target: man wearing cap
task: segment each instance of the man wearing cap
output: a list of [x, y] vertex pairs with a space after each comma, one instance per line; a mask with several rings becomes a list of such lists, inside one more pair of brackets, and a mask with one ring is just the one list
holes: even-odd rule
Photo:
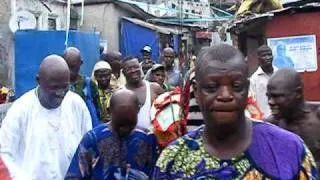
[[141, 64], [143, 73], [146, 74], [149, 69], [152, 68], [153, 62], [151, 58], [152, 50], [150, 46], [145, 46], [141, 51], [143, 58], [143, 60]]
[[112, 93], [114, 92], [114, 90], [111, 85], [110, 82], [112, 74], [112, 69], [109, 63], [104, 61], [100, 61], [95, 64], [92, 74], [92, 79], [95, 83], [94, 82], [94, 86], [92, 89], [93, 102], [95, 107], [97, 111], [97, 115], [98, 115], [100, 121], [104, 123], [110, 121], [111, 117], [109, 106]]
[[146, 80], [150, 82], [155, 82], [159, 84], [163, 89], [166, 92], [170, 91], [174, 88], [168, 84], [165, 83], [165, 81], [167, 78], [164, 65], [158, 64], [154, 64], [151, 69], [149, 69], [145, 77], [145, 81]]

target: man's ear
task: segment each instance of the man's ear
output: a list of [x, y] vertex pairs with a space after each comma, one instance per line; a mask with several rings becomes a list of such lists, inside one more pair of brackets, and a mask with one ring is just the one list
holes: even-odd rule
[[191, 84], [194, 90], [194, 92], [195, 98], [197, 103], [199, 103], [198, 98], [199, 98], [199, 94], [198, 96], [199, 92], [197, 92], [201, 89], [199, 89], [199, 85], [198, 82], [194, 79], [192, 82], [192, 84]]
[[40, 81], [39, 74], [36, 75], [36, 80], [39, 85], [40, 83]]

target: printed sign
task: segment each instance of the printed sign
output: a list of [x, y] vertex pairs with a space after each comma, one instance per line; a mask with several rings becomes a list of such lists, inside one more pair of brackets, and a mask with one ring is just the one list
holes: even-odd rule
[[267, 38], [268, 45], [272, 50], [274, 58], [273, 63], [276, 67], [280, 69], [285, 68], [290, 68], [294, 69], [299, 72], [303, 72], [306, 71], [311, 72], [317, 70], [317, 58], [316, 39], [316, 35], [307, 35], [305, 36], [296, 36], [276, 38]]

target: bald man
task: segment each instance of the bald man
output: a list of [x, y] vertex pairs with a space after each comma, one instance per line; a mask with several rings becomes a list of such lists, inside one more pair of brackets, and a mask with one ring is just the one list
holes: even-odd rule
[[110, 101], [110, 105], [112, 120], [108, 123], [95, 128], [87, 133], [82, 140], [69, 168], [66, 179], [137, 179], [141, 180], [148, 179], [151, 174], [158, 155], [157, 152], [158, 147], [156, 141], [155, 136], [147, 130], [136, 127], [139, 109], [139, 101], [138, 97], [132, 90], [122, 89], [113, 94]]
[[283, 69], [278, 71], [271, 77], [267, 86], [267, 90], [268, 102], [270, 106], [272, 114], [267, 120], [272, 123], [292, 132], [298, 135], [305, 141], [307, 145], [310, 149], [314, 156], [319, 170], [320, 160], [320, 107], [311, 105], [305, 102], [303, 92], [303, 81], [299, 73], [293, 70], [289, 69]]
[[83, 100], [86, 100], [87, 98], [84, 89], [85, 89], [86, 81], [86, 77], [81, 75], [80, 74], [80, 68], [83, 63], [81, 56], [80, 50], [74, 47], [70, 47], [65, 50], [63, 57], [66, 61], [68, 65], [70, 72], [70, 90], [76, 93], [81, 96]]
[[167, 78], [166, 84], [167, 84], [174, 87], [182, 85], [182, 76], [180, 72], [176, 67], [175, 69], [175, 53], [173, 49], [171, 48], [165, 48], [163, 51], [162, 55], [163, 57], [163, 63], [165, 67], [166, 71], [168, 77]]
[[86, 106], [82, 99], [77, 95], [72, 92], [68, 91], [70, 80], [70, 76], [68, 66], [62, 57], [55, 55], [50, 55], [44, 59], [40, 66], [40, 69], [37, 78], [38, 86], [26, 93], [13, 103], [4, 120], [0, 131], [1, 155], [10, 172], [12, 179], [35, 180], [61, 180], [66, 173], [72, 157], [83, 135], [92, 128], [91, 123], [90, 115]]

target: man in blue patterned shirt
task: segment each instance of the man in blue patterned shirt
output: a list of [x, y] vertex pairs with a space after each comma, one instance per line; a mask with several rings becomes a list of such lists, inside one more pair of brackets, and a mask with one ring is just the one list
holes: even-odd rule
[[139, 107], [138, 98], [134, 92], [126, 89], [122, 89], [113, 94], [110, 101], [111, 119], [111, 123], [103, 124], [88, 132], [83, 138], [74, 156], [65, 179], [93, 179], [97, 180], [116, 179], [148, 179], [152, 172], [158, 157], [158, 148], [155, 136], [151, 133], [145, 130], [140, 129], [136, 127], [137, 121], [137, 115], [139, 111]]

